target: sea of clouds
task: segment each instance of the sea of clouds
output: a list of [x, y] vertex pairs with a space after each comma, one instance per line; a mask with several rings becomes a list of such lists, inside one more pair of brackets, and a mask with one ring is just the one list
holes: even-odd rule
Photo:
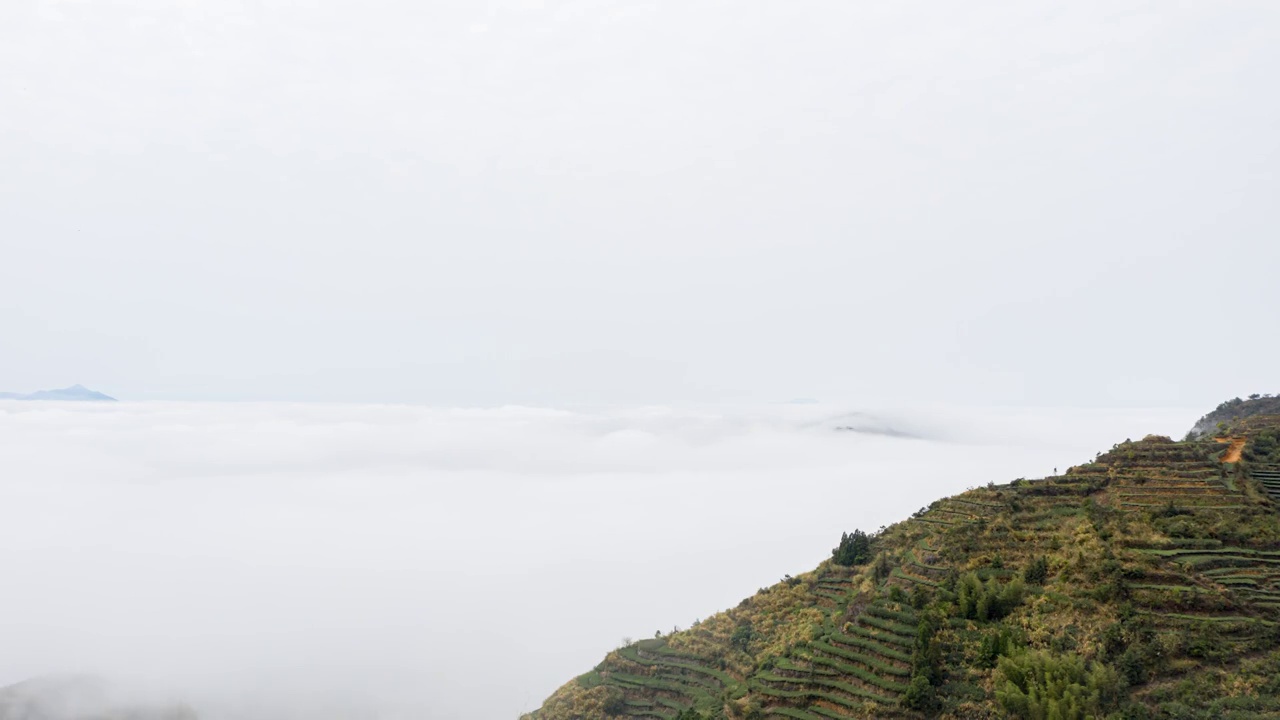
[[1185, 409], [1128, 410], [920, 408], [858, 412], [823, 404], [698, 408], [451, 409], [388, 405], [157, 403], [64, 404], [0, 402], [0, 686], [46, 674], [81, 673], [107, 677], [138, 692], [188, 701], [208, 720], [252, 718], [516, 718], [628, 637], [646, 637], [721, 611], [786, 574], [806, 572], [827, 555], [842, 531], [891, 524], [938, 497], [989, 482], [1044, 475], [1087, 459], [1125, 437], [1184, 433], [1199, 413]]

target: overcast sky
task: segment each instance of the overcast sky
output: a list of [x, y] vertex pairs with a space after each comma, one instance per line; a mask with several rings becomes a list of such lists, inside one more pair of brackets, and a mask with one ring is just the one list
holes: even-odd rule
[[1280, 197], [1280, 3], [1259, 1], [857, 2], [850, 0], [431, 0], [74, 0], [1, 0], [0, 21], [0, 390], [25, 391], [80, 382], [125, 398], [377, 400], [466, 404], [781, 400], [797, 396], [873, 402], [912, 400], [1046, 404], [1207, 406], [1232, 394], [1280, 389], [1276, 375]]

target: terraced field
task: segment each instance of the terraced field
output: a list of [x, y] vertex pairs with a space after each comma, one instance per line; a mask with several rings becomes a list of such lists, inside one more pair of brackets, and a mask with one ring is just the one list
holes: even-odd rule
[[[1212, 607], [1210, 615], [1231, 609], [1239, 609], [1246, 613], [1269, 617], [1280, 611], [1280, 550], [1271, 550], [1224, 546], [1219, 543], [1215, 546], [1211, 544], [1194, 547], [1167, 546], [1141, 549], [1146, 553], [1176, 563], [1208, 586], [1213, 585], [1230, 593], [1231, 602], [1225, 607]], [[1184, 591], [1187, 586], [1169, 589], [1170, 593]]]
[[833, 564], [826, 567], [818, 573], [818, 577], [812, 582], [811, 591], [819, 600], [819, 604], [827, 608], [833, 608], [844, 607], [852, 598], [854, 589], [851, 583], [851, 572], [847, 569]]
[[892, 569], [889, 582], [909, 590], [915, 585], [921, 585], [930, 588], [937, 588], [941, 586], [950, 569], [945, 566], [928, 564], [937, 558], [929, 549], [928, 545], [923, 540], [914, 548], [904, 551], [902, 564]]
[[818, 638], [795, 649], [786, 657], [779, 658], [772, 667], [753, 676], [750, 683], [751, 690], [768, 701], [765, 717], [814, 718], [866, 717], [865, 712], [874, 711], [883, 716], [895, 714], [893, 710], [911, 675], [911, 656], [917, 621], [914, 610], [881, 598], [864, 608], [840, 630], [832, 629]]
[[[1280, 551], [1263, 548], [1229, 547], [1212, 540], [1173, 541], [1162, 546], [1139, 548], [1140, 552], [1177, 564], [1179, 571], [1172, 580], [1160, 577], [1158, 571], [1132, 585], [1135, 603], [1160, 617], [1159, 623], [1176, 625], [1180, 619], [1216, 622], [1233, 617], [1269, 617], [1280, 608]], [[1220, 442], [1175, 442], [1162, 438], [1148, 438], [1139, 442], [1121, 444], [1084, 468], [1071, 470], [1072, 474], [1107, 478], [1109, 502], [1122, 509], [1176, 512], [1228, 512], [1245, 510], [1260, 502], [1249, 497], [1234, 469], [1219, 462], [1230, 446]], [[1186, 584], [1186, 572], [1200, 584]]]
[[[715, 709], [724, 699], [748, 690], [762, 702], [764, 717], [839, 720], [865, 716], [899, 717], [898, 699], [910, 678], [912, 653], [917, 621], [914, 610], [880, 595], [860, 606], [850, 607], [859, 596], [852, 583], [853, 570], [829, 564], [797, 586], [804, 588], [828, 619], [817, 638], [797, 645], [745, 680], [721, 660], [668, 646], [666, 639], [645, 640], [616, 650], [601, 667], [576, 681], [583, 688], [606, 686], [622, 691], [623, 702], [613, 710], [620, 716], [672, 719], [689, 708]], [[919, 562], [919, 571], [935, 577], [945, 569]], [[850, 618], [837, 626], [838, 618]]]
[[914, 518], [928, 525], [943, 529], [975, 522], [995, 515], [1006, 507], [1003, 503], [973, 498], [963, 498], [958, 496], [943, 499], [935, 502], [923, 513], [918, 513]]
[[1117, 504], [1124, 508], [1157, 509], [1172, 506], [1179, 508], [1214, 510], [1239, 510], [1247, 507], [1247, 498], [1238, 490], [1232, 490], [1217, 480], [1189, 482], [1150, 482], [1139, 485], [1120, 485], [1112, 489], [1112, 496]]
[[1254, 464], [1249, 471], [1250, 476], [1259, 483], [1270, 498], [1274, 501], [1280, 502], [1280, 464]]
[[716, 661], [671, 649], [663, 639], [651, 639], [618, 649], [609, 669], [596, 671], [578, 680], [585, 688], [601, 684], [623, 689], [625, 697], [621, 714], [633, 717], [673, 718], [685, 709], [699, 705], [714, 705], [724, 693], [740, 684], [736, 678], [719, 667]]
[[1172, 507], [1199, 510], [1240, 510], [1249, 506], [1249, 500], [1232, 473], [1228, 472], [1218, 458], [1228, 449], [1226, 445], [1215, 442], [1175, 442], [1166, 438], [1150, 437], [1138, 442], [1126, 442], [1099, 456], [1095, 462], [1069, 470], [1068, 477], [1091, 478], [1106, 482], [1109, 487], [1108, 498], [1114, 505], [1128, 509], [1146, 510]]

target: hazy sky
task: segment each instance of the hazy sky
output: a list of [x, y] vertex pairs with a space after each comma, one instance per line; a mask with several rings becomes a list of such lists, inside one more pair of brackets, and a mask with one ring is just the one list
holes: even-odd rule
[[25, 391], [80, 382], [126, 398], [405, 400], [460, 404], [776, 400], [799, 396], [876, 401], [929, 398], [966, 402], [1210, 406], [1225, 395], [1276, 390], [1280, 192], [1280, 3], [1239, 1], [859, 2], [848, 0], [493, 0], [489, 2], [380, 0], [2, 0], [0, 29], [0, 390]]

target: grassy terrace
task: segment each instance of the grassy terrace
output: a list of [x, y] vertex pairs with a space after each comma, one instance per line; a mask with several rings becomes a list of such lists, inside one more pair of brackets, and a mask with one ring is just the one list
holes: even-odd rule
[[1224, 586], [1245, 589], [1280, 578], [1280, 551], [1233, 547], [1218, 547], [1214, 548], [1152, 548], [1140, 549], [1141, 552], [1171, 560], [1196, 572], [1207, 579]]
[[1221, 547], [1180, 548], [1144, 548], [1144, 552], [1177, 562], [1195, 571], [1205, 579], [1229, 589], [1234, 596], [1247, 605], [1270, 613], [1280, 608], [1280, 551], [1241, 547]]
[[1280, 577], [1280, 571], [1273, 568], [1262, 567], [1258, 568], [1247, 568], [1243, 569], [1226, 567], [1207, 570], [1198, 573], [1204, 577], [1219, 581], [1223, 579], [1234, 579], [1243, 577], [1252, 578], [1258, 581]]
[[1280, 464], [1266, 463], [1250, 463], [1248, 474], [1251, 478], [1260, 484], [1262, 488], [1273, 501], [1280, 501]]
[[655, 705], [661, 705], [678, 713], [689, 707], [688, 705], [672, 699], [660, 696], [655, 699]]
[[1085, 467], [1086, 473], [1107, 475], [1109, 479], [1111, 503], [1124, 508], [1153, 510], [1171, 506], [1192, 511], [1228, 512], [1246, 509], [1250, 501], [1225, 474], [1216, 457], [1223, 452], [1224, 446], [1215, 442], [1174, 443], [1166, 440], [1143, 441], [1136, 443], [1123, 443]]
[[855, 717], [820, 705], [811, 705], [806, 711], [787, 707], [775, 707], [767, 708], [764, 712], [765, 718], [793, 718], [797, 720], [855, 720]]
[[[833, 682], [847, 683], [852, 680], [857, 680], [862, 687], [870, 686], [885, 691], [889, 694], [896, 694], [905, 689], [905, 684], [884, 677], [881, 672], [869, 670], [862, 666], [843, 661], [837, 656], [821, 655], [821, 648], [815, 643], [812, 647], [816, 652], [808, 658], [814, 665], [827, 667], [839, 673], [839, 678], [818, 674], [803, 681], [836, 687]], [[860, 656], [863, 663], [868, 661], [865, 656]]]
[[935, 589], [941, 587], [941, 583], [921, 575], [916, 574], [909, 568], [896, 567], [891, 570], [890, 575], [892, 579], [907, 583], [908, 587], [913, 584], [918, 584], [926, 587]]
[[910, 667], [895, 660], [876, 656], [870, 651], [861, 652], [845, 646], [839, 646], [820, 641], [814, 641], [808, 646], [817, 652], [809, 658], [817, 664], [828, 666], [837, 671], [858, 675], [858, 670], [851, 669], [851, 663], [855, 663], [872, 672], [901, 678], [910, 677]]
[[1237, 625], [1233, 628], [1223, 627], [1221, 632], [1246, 632], [1251, 631], [1258, 625], [1273, 625], [1277, 623], [1256, 617], [1235, 615], [1195, 615], [1180, 613], [1160, 612], [1137, 610], [1138, 613], [1153, 617], [1159, 622], [1165, 624], [1174, 624], [1190, 622], [1201, 623], [1206, 622], [1221, 626]]
[[716, 680], [723, 686], [729, 686], [734, 684], [735, 680], [725, 672], [698, 664], [690, 660], [674, 655], [648, 655], [633, 646], [619, 649], [619, 655], [632, 662], [650, 667], [679, 669], [707, 676]]
[[625, 705], [624, 714], [629, 717], [650, 717], [668, 719], [676, 717], [679, 711], [675, 711], [667, 708], [660, 708], [650, 701], [644, 700], [626, 700]]
[[991, 514], [1003, 510], [1007, 507], [1004, 503], [979, 501], [961, 497], [951, 497], [947, 502], [972, 508], [984, 514]]
[[812, 665], [806, 658], [801, 663], [787, 658], [778, 658], [774, 664], [775, 670], [784, 673], [793, 673], [792, 677], [800, 677], [813, 675], [838, 676], [839, 672], [831, 668]]
[[953, 498], [948, 498], [934, 503], [925, 514], [915, 519], [921, 522], [931, 525], [949, 527], [976, 522], [984, 517], [987, 513], [983, 503]]
[[[1220, 543], [1184, 543], [1190, 547], [1154, 547], [1136, 548], [1141, 552], [1174, 562], [1222, 588], [1230, 594], [1214, 596], [1221, 591], [1194, 585], [1175, 586], [1168, 584], [1145, 585], [1136, 583], [1131, 589], [1152, 593], [1141, 595], [1150, 609], [1175, 618], [1195, 617], [1210, 622], [1222, 622], [1222, 616], [1208, 615], [1191, 616], [1167, 612], [1175, 607], [1192, 607], [1211, 612], [1229, 607], [1252, 608], [1270, 615], [1280, 608], [1280, 550], [1225, 546]], [[1186, 601], [1187, 595], [1198, 595], [1196, 602]]]
[[908, 663], [912, 660], [909, 652], [903, 650], [901, 645], [888, 644], [877, 640], [868, 631], [867, 635], [832, 633], [825, 637], [827, 641], [837, 646], [862, 650], [887, 659]]
[[1243, 495], [1240, 491], [1230, 489], [1218, 479], [1213, 480], [1177, 483], [1168, 481], [1127, 484], [1112, 484], [1113, 491], [1131, 494], [1142, 494], [1165, 493], [1187, 496], [1206, 495], [1235, 496]]
[[1223, 506], [1244, 507], [1250, 502], [1244, 494], [1212, 493], [1183, 493], [1175, 491], [1128, 491], [1121, 490], [1113, 492], [1113, 498], [1120, 502], [1150, 505], [1185, 507], [1192, 509], [1209, 506]]
[[1263, 550], [1248, 548], [1222, 546], [1213, 547], [1189, 548], [1152, 548], [1142, 549], [1142, 552], [1170, 558], [1180, 558], [1192, 556], [1213, 555], [1236, 555], [1252, 557], [1263, 557], [1280, 558], [1280, 550]]
[[1245, 586], [1232, 588], [1250, 604], [1255, 604], [1264, 603], [1269, 605], [1280, 599], [1280, 590], [1274, 589], [1261, 589]]
[[[1248, 506], [1239, 504], [1219, 505], [1179, 503], [1173, 503], [1177, 507], [1188, 510], [1215, 511], [1235, 511], [1247, 509]], [[1167, 507], [1171, 503], [1165, 502], [1123, 502], [1119, 504], [1123, 507], [1149, 509], [1157, 509]]]
[[1180, 485], [1185, 482], [1206, 482], [1216, 480], [1222, 476], [1222, 469], [1216, 458], [1223, 452], [1223, 445], [1212, 441], [1176, 443], [1168, 439], [1151, 438], [1138, 442], [1128, 442], [1117, 445], [1111, 451], [1101, 454], [1095, 462], [1071, 469], [1070, 475], [1093, 476], [1108, 476], [1113, 482], [1126, 486], [1139, 486], [1150, 483]]
[[1156, 543], [1144, 542], [1138, 542], [1124, 543], [1125, 547], [1140, 550], [1165, 550], [1179, 548], [1215, 548], [1225, 546], [1221, 540], [1213, 538], [1173, 538]]
[[1204, 464], [1186, 465], [1188, 464], [1162, 465], [1130, 465], [1118, 470], [1114, 467], [1107, 471], [1116, 481], [1137, 483], [1178, 481], [1193, 482], [1208, 482], [1221, 480], [1223, 472], [1220, 466]]
[[1257, 586], [1261, 578], [1255, 575], [1232, 575], [1228, 576], [1221, 576], [1214, 578], [1217, 583], [1226, 586], [1247, 586], [1252, 587]]
[[793, 718], [796, 720], [822, 720], [821, 716], [816, 715], [809, 712], [786, 707], [769, 708], [766, 712], [766, 717], [778, 717]]
[[968, 512], [955, 510], [946, 507], [933, 510], [931, 513], [940, 518], [949, 520], [953, 522], [971, 522], [976, 521], [978, 517]]
[[898, 646], [908, 652], [914, 646], [914, 636], [891, 633], [876, 627], [872, 627], [855, 624], [848, 627], [846, 632], [850, 635], [874, 641], [883, 644]]
[[908, 566], [922, 574], [945, 575], [948, 571], [948, 567], [927, 564], [921, 561], [913, 550], [907, 549], [904, 553], [904, 557]]
[[913, 642], [916, 628], [912, 625], [903, 622], [894, 618], [869, 612], [858, 617], [857, 622], [868, 626], [874, 630], [879, 630], [886, 634], [904, 638], [909, 642]]
[[917, 521], [925, 524], [944, 527], [949, 527], [958, 524], [954, 521], [940, 518], [931, 514], [917, 518]]
[[813, 594], [819, 597], [827, 599], [837, 603], [843, 603], [847, 601], [849, 597], [847, 592], [827, 589], [821, 586], [817, 586], [812, 589]]
[[775, 660], [772, 669], [758, 673], [751, 678], [750, 686], [754, 691], [778, 701], [768, 712], [779, 717], [847, 718], [853, 716], [865, 717], [865, 702], [869, 701], [896, 708], [897, 697], [905, 690], [911, 671], [911, 650], [914, 640], [915, 612], [880, 599], [865, 607], [845, 632], [831, 632], [796, 649], [792, 657]]
[[1193, 585], [1172, 585], [1150, 584], [1136, 583], [1129, 586], [1131, 590], [1142, 590], [1175, 593], [1181, 592], [1194, 593], [1213, 593], [1218, 592], [1212, 588], [1205, 588]]
[[1198, 495], [1233, 495], [1237, 493], [1230, 493], [1226, 488], [1216, 482], [1210, 483], [1205, 482], [1181, 484], [1167, 484], [1147, 483], [1139, 485], [1121, 486], [1114, 488], [1118, 492], [1130, 495], [1155, 494], [1172, 494], [1193, 496]]
[[796, 679], [764, 674], [758, 679], [764, 682], [752, 685], [752, 690], [766, 696], [785, 699], [824, 700], [859, 712], [863, 707], [861, 700], [869, 700], [886, 705], [892, 706], [896, 704], [895, 698], [877, 693], [848, 683], [818, 678], [811, 681], [816, 687], [803, 687], [803, 689], [780, 689], [766, 683], [790, 684], [795, 685], [799, 683]]
[[684, 710], [694, 706], [707, 707], [718, 706], [725, 692], [741, 686], [740, 682], [703, 658], [667, 647], [665, 639], [650, 639], [619, 649], [604, 665], [576, 680], [583, 689], [604, 685], [622, 691], [623, 714], [634, 717], [673, 718]]
[[847, 715], [836, 710], [817, 705], [810, 708], [811, 712], [823, 719], [838, 720], [853, 720], [852, 716]]
[[1221, 568], [1245, 568], [1262, 565], [1273, 565], [1280, 566], [1280, 558], [1216, 554], [1180, 556], [1176, 561], [1198, 570]]
[[618, 685], [652, 689], [672, 692], [678, 694], [686, 694], [689, 687], [683, 684], [664, 679], [618, 672], [610, 672], [606, 682]]

